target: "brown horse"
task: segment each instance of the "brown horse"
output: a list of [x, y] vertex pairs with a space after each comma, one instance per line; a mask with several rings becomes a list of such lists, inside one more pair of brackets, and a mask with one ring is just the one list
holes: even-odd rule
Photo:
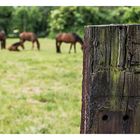
[[20, 40], [20, 42], [17, 42], [11, 45], [8, 49], [10, 51], [20, 51], [18, 48], [21, 46], [23, 49], [23, 44]]
[[[34, 49], [34, 43], [36, 42], [38, 50], [40, 50], [40, 43], [39, 42], [36, 34], [32, 32], [22, 32], [21, 34], [20, 32], [19, 38], [20, 36], [20, 41], [24, 43], [26, 41], [31, 41], [32, 43], [32, 49]], [[24, 45], [22, 45], [23, 50], [24, 49]]]
[[76, 54], [76, 44], [78, 41], [81, 45], [81, 49], [83, 49], [83, 44], [84, 44], [82, 39], [75, 33], [59, 33], [56, 37], [56, 51], [57, 53], [61, 53], [61, 47], [60, 49], [62, 42], [69, 43], [71, 43], [69, 51], [70, 54], [72, 47], [73, 45], [74, 47], [74, 51]]
[[5, 49], [6, 47], [6, 36], [4, 32], [2, 30], [0, 33], [0, 39], [1, 45], [1, 49]]

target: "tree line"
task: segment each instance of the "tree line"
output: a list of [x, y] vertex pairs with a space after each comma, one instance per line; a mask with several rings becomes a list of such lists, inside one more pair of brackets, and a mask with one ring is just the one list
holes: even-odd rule
[[1, 5], [0, 10], [0, 30], [4, 30], [9, 37], [13, 37], [17, 36], [20, 32], [26, 31], [30, 31], [34, 32], [39, 35], [37, 36], [44, 37], [46, 36], [53, 37], [59, 32], [75, 32], [81, 35], [83, 35], [84, 31], [84, 26], [88, 25], [111, 24], [140, 23], [140, 7], [87, 7], [78, 6], [64, 7], [45, 7], [47, 6], [41, 7], [23, 7], [25, 6], [19, 7], [11, 7], [7, 6], [3, 7]]

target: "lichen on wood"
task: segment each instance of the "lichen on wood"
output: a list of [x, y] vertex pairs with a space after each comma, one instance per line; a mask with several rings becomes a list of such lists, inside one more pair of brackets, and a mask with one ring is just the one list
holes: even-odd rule
[[140, 124], [136, 122], [139, 121], [140, 111], [140, 24], [135, 25], [109, 25], [97, 26], [99, 25], [85, 27], [84, 47], [83, 70], [82, 98], [82, 104], [81, 127], [81, 133], [140, 133]]

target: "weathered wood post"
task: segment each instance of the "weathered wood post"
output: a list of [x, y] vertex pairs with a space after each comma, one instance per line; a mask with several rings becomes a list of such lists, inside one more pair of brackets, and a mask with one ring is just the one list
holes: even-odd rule
[[85, 31], [84, 44], [85, 45], [83, 63], [83, 74], [82, 97], [82, 104], [81, 127], [81, 133], [104, 133], [108, 134], [115, 133], [140, 133], [140, 24], [136, 25], [101, 25], [89, 26], [85, 27]]

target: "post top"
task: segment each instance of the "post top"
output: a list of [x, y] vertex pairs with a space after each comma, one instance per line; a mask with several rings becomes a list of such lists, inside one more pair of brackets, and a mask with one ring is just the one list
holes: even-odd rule
[[88, 25], [84, 26], [87, 28], [94, 27], [110, 27], [114, 26], [115, 27], [120, 26], [118, 27], [123, 26], [140, 26], [140, 24], [103, 24], [101, 25]]

